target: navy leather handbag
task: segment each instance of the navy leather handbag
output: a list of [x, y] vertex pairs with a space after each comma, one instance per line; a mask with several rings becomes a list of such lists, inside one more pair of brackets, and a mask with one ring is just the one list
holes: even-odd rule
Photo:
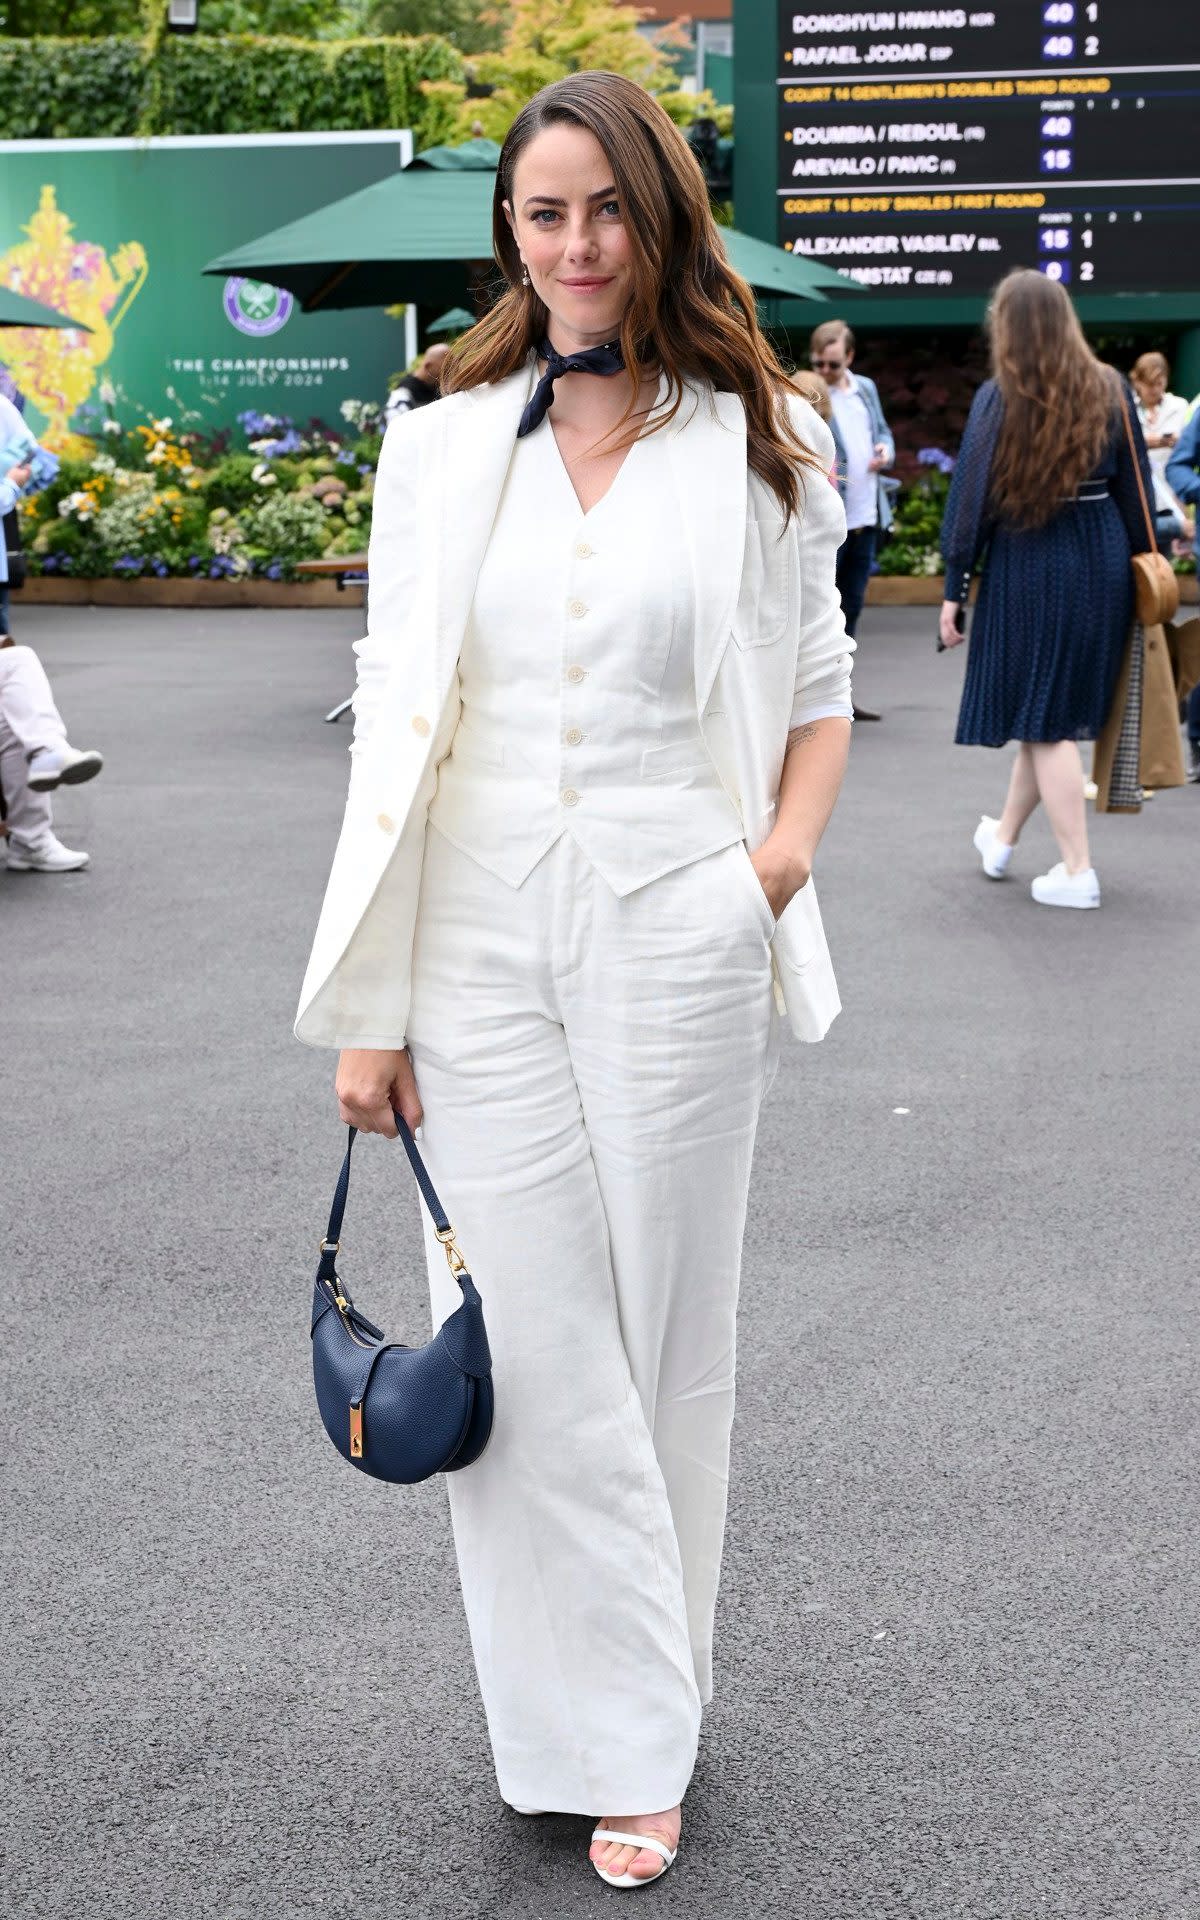
[[351, 1127], [314, 1285], [311, 1332], [316, 1399], [325, 1430], [342, 1456], [362, 1471], [381, 1480], [409, 1484], [472, 1464], [484, 1450], [491, 1433], [494, 1406], [490, 1356], [481, 1300], [408, 1126], [396, 1110], [392, 1112], [438, 1238], [464, 1300], [427, 1345], [413, 1348], [391, 1340], [356, 1308], [336, 1271], [356, 1128]]

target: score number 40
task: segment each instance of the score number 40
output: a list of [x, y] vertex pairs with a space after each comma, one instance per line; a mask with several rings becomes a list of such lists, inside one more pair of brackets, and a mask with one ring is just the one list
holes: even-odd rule
[[[1042, 8], [1043, 23], [1051, 28], [1074, 25], [1078, 10], [1073, 0], [1050, 0]], [[1050, 59], [1068, 59], [1074, 56], [1076, 49], [1075, 37], [1070, 34], [1055, 33], [1043, 40], [1043, 57]], [[1099, 52], [1099, 40], [1097, 34], [1089, 33], [1083, 37], [1083, 57], [1096, 57]], [[1097, 24], [1099, 11], [1098, 0], [1090, 0], [1081, 10], [1087, 22]]]

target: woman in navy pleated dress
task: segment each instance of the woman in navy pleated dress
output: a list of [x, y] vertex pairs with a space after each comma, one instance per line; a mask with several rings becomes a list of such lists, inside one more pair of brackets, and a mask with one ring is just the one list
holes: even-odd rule
[[[1133, 613], [1131, 554], [1147, 545], [1135, 471], [1122, 415], [1120, 376], [1095, 359], [1062, 285], [1033, 270], [1016, 270], [998, 284], [989, 313], [993, 373], [972, 404], [947, 503], [941, 538], [948, 594], [941, 611], [940, 634], [946, 647], [962, 642], [958, 619], [976, 561], [984, 556], [956, 737], [959, 744], [997, 746], [1019, 742], [1002, 813], [982, 818], [973, 838], [988, 877], [1005, 878], [1020, 832], [1041, 801], [1058, 845], [1062, 861], [1031, 882], [1034, 901], [1047, 906], [1094, 908], [1101, 900], [1088, 842], [1079, 740], [1095, 739], [1107, 718]], [[1153, 491], [1148, 460], [1136, 418], [1132, 430], [1148, 498]]]

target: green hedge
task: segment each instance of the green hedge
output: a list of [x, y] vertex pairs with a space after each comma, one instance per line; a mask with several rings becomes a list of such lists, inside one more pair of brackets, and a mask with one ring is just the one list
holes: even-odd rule
[[137, 134], [145, 85], [145, 53], [141, 41], [131, 38], [68, 39], [41, 38], [28, 40], [0, 39], [0, 139], [25, 139], [127, 136]]
[[154, 48], [134, 38], [0, 40], [0, 139], [274, 132], [411, 127], [417, 149], [446, 138], [463, 91], [463, 62], [456, 48], [437, 35], [324, 42], [250, 36], [233, 39], [164, 35]]

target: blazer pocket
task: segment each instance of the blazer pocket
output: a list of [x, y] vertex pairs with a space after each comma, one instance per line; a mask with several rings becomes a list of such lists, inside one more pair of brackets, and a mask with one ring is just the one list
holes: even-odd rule
[[711, 776], [715, 770], [714, 763], [702, 744], [694, 739], [645, 749], [642, 756], [641, 771], [643, 780], [652, 782], [680, 776], [701, 775]]
[[788, 629], [792, 618], [794, 536], [790, 524], [785, 529], [780, 516], [770, 518], [748, 515], [741, 587], [732, 626], [734, 641], [743, 650], [777, 643]]

